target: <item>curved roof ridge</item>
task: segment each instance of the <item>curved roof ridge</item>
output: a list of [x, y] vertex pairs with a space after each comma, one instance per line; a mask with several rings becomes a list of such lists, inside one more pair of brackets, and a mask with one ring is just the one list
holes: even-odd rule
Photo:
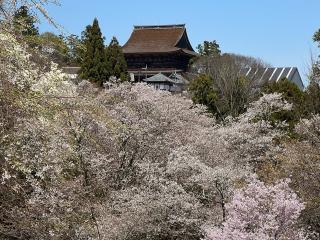
[[174, 46], [177, 47], [177, 46], [186, 32], [186, 30], [184, 27], [184, 31], [182, 31], [179, 37], [175, 43]]
[[169, 25], [134, 25], [134, 29], [136, 30], [137, 29], [151, 29], [166, 28], [185, 28], [185, 24], [171, 24]]
[[188, 37], [187, 31], [185, 27], [184, 30], [181, 34], [181, 35], [174, 45], [175, 47], [179, 48], [178, 45], [181, 41], [184, 36], [187, 44], [188, 45], [184, 48], [181, 48], [188, 51], [194, 52], [194, 50], [192, 46]]

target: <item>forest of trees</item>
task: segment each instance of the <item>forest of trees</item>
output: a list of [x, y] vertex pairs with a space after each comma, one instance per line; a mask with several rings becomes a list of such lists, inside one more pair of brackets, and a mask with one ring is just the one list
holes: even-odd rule
[[[264, 86], [259, 92], [251, 92], [250, 83], [236, 74], [239, 65], [262, 65], [261, 61], [223, 53], [212, 49], [218, 46], [216, 42], [207, 43], [202, 49], [203, 55], [193, 63], [193, 67], [206, 66], [202, 74], [190, 85], [190, 94], [193, 98], [154, 89], [146, 84], [124, 81], [108, 89], [100, 88], [101, 83], [108, 80], [109, 74], [125, 80], [126, 69], [116, 38], [106, 48], [97, 20], [87, 27], [81, 39], [71, 36], [66, 39], [49, 33], [40, 35], [33, 22], [39, 13], [51, 21], [45, 10], [47, 1], [34, 0], [0, 1], [0, 239], [61, 240], [232, 240], [318, 240], [320, 232], [320, 119], [319, 61], [314, 61], [310, 76], [310, 83], [304, 93], [285, 80]], [[59, 63], [52, 61], [65, 51], [68, 59], [83, 64], [81, 73], [87, 79], [77, 83], [69, 79], [62, 71]], [[53, 47], [59, 52], [49, 63], [44, 61], [52, 51], [43, 51]], [[32, 10], [33, 15], [25, 14], [26, 8], [14, 9], [17, 2]], [[314, 36], [314, 41], [320, 43], [320, 29]], [[98, 55], [91, 48], [101, 48]]]
[[122, 81], [126, 81], [128, 77], [127, 74], [127, 65], [120, 45], [115, 37], [113, 37], [109, 45], [106, 48], [104, 44], [104, 39], [101, 32], [98, 21], [97, 19], [94, 19], [93, 24], [86, 27], [86, 29], [83, 33], [83, 43], [86, 50], [83, 55], [81, 66], [80, 76], [82, 79], [86, 79], [96, 83], [100, 86], [105, 82], [109, 81], [109, 78], [113, 76]]
[[98, 20], [94, 18], [92, 25], [88, 25], [82, 33], [81, 38], [74, 34], [68, 35], [57, 35], [51, 32], [45, 32], [40, 34], [37, 25], [37, 19], [32, 13], [27, 5], [23, 5], [14, 12], [13, 19], [13, 23], [16, 35], [23, 36], [24, 40], [28, 43], [29, 51], [37, 51], [41, 53], [42, 57], [40, 62], [52, 61], [56, 63], [61, 67], [74, 66], [80, 66], [81, 70], [79, 74], [82, 79], [85, 79], [97, 84], [98, 86], [102, 86], [103, 82], [108, 82], [110, 77], [114, 77], [122, 81], [126, 81], [128, 78], [126, 61], [120, 45], [115, 37], [113, 37], [109, 45], [104, 44], [105, 39], [102, 34], [99, 25]]

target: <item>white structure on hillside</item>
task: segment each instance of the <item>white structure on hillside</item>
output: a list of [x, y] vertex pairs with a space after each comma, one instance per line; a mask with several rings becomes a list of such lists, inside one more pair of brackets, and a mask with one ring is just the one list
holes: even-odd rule
[[270, 67], [267, 68], [245, 68], [241, 70], [242, 75], [249, 79], [254, 81], [256, 86], [259, 87], [266, 83], [267, 82], [277, 82], [280, 80], [285, 79], [285, 78], [294, 83], [302, 90], [304, 89], [304, 85], [297, 67], [273, 67], [268, 68]]

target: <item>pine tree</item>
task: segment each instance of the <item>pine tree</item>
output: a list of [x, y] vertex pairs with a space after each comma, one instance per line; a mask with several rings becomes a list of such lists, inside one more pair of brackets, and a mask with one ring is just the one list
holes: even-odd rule
[[36, 20], [34, 16], [31, 15], [27, 6], [22, 6], [15, 12], [14, 19], [14, 24], [16, 31], [20, 32], [23, 36], [35, 36], [39, 35], [39, 32], [37, 27], [35, 27]]
[[114, 76], [121, 79], [123, 81], [127, 80], [128, 79], [127, 68], [127, 64], [122, 50], [116, 37], [113, 37], [107, 49], [106, 50], [106, 57], [110, 66], [111, 70], [109, 74], [110, 76]]
[[221, 52], [219, 44], [215, 40], [210, 42], [208, 41], [204, 41], [203, 44], [199, 44], [197, 47], [198, 51], [201, 56], [220, 56], [221, 54]]
[[107, 81], [109, 77], [108, 74], [110, 68], [106, 56], [105, 52], [104, 39], [101, 32], [98, 21], [95, 17], [92, 26], [87, 26], [85, 31], [83, 34], [83, 38], [86, 50], [85, 51], [83, 60], [81, 65], [80, 76], [81, 78], [89, 80], [98, 84], [101, 86], [103, 82]]

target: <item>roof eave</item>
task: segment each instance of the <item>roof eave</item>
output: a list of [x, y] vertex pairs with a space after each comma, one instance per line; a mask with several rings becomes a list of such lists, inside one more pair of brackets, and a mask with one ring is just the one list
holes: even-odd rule
[[168, 24], [170, 25], [134, 25], [134, 28], [135, 30], [140, 29], [154, 29], [171, 28], [185, 28], [185, 24], [170, 24], [172, 25]]
[[195, 52], [192, 46], [188, 36], [186, 28], [184, 26], [184, 30], [177, 41], [176, 42], [174, 46], [176, 47], [181, 40], [183, 36], [187, 36], [186, 37], [187, 44], [190, 49], [189, 51], [191, 51]]
[[199, 54], [195, 52], [185, 49], [175, 49], [177, 50], [162, 51], [158, 51], [150, 52], [152, 51], [145, 52], [141, 51], [143, 52], [135, 52], [125, 51], [124, 49], [123, 53], [125, 54], [140, 55], [157, 54], [161, 54], [174, 53], [181, 53], [191, 56], [199, 56]]

